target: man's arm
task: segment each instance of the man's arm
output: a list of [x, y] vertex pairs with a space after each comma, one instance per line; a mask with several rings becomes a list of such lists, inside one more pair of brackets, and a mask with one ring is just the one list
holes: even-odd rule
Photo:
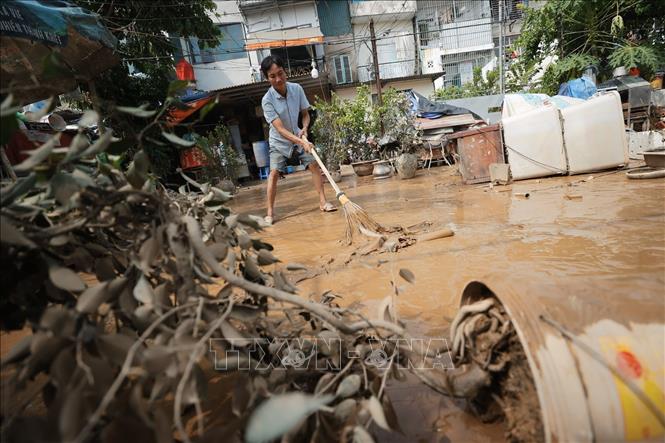
[[306, 138], [308, 135], [308, 129], [310, 122], [310, 116], [308, 110], [309, 109], [302, 109], [301, 112], [302, 124], [303, 128], [299, 131], [298, 136], [300, 139], [304, 135]]
[[277, 118], [272, 121], [272, 124], [282, 136], [289, 141], [295, 144], [303, 147], [307, 153], [311, 151], [312, 144], [306, 140], [302, 139], [291, 132], [285, 128], [280, 118]]

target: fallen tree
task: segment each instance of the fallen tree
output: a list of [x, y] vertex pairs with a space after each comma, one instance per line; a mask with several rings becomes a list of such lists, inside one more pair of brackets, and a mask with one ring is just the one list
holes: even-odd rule
[[[269, 245], [255, 235], [261, 231], [260, 218], [232, 213], [225, 205], [231, 196], [219, 188], [187, 179], [194, 192], [182, 187], [177, 193], [166, 189], [150, 177], [149, 157], [139, 148], [126, 171], [98, 157], [114, 139], [109, 128], [92, 145], [81, 132], [67, 148], [56, 148], [57, 134], [15, 169], [24, 176], [2, 188], [0, 260], [3, 266], [2, 330], [33, 329], [3, 358], [2, 367], [13, 371], [3, 382], [4, 395], [17, 401], [3, 404], [2, 435], [10, 441], [106, 441], [118, 432], [160, 441], [209, 439], [269, 441], [282, 436], [294, 441], [372, 441], [369, 429], [372, 423], [389, 431], [399, 427], [385, 389], [388, 379], [408, 370], [441, 394], [471, 399], [486, 395], [497, 376], [509, 370], [511, 354], [504, 352], [506, 343], [519, 344], [506, 314], [493, 305], [484, 310], [497, 320], [480, 321], [484, 311], [478, 308], [468, 319], [464, 316], [453, 325], [454, 362], [444, 360], [448, 347], [430, 348], [411, 338], [395, 312], [400, 286], [395, 280], [375, 319], [339, 306], [330, 295], [314, 301], [299, 296], [288, 275], [302, 266], [282, 263]], [[211, 370], [236, 374], [233, 396], [233, 419], [220, 428], [207, 428], [202, 408]], [[145, 127], [160, 127], [164, 109], [126, 108], [122, 111], [152, 120]], [[164, 143], [186, 146], [190, 143], [164, 131]], [[43, 414], [33, 415], [25, 409], [34, 402], [43, 403]], [[487, 349], [473, 351], [475, 341], [485, 332]], [[11, 97], [3, 103], [3, 118], [11, 114]], [[402, 279], [411, 283], [415, 277], [409, 270], [399, 272]], [[196, 429], [186, 429], [184, 420], [194, 417]], [[84, 118], [99, 122], [99, 116], [91, 110]]]

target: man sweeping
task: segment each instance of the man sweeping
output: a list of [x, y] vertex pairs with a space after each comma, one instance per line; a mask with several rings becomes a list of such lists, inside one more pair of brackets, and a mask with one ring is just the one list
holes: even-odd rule
[[[261, 64], [261, 69], [271, 86], [262, 99], [262, 107], [265, 119], [270, 126], [269, 141], [270, 174], [268, 179], [267, 196], [267, 214], [265, 218], [266, 223], [272, 224], [274, 220], [274, 206], [279, 172], [285, 172], [288, 159], [298, 158], [303, 165], [310, 170], [314, 186], [319, 198], [319, 209], [324, 212], [331, 212], [337, 209], [326, 200], [322, 183], [321, 170], [311, 154], [314, 145], [307, 140], [308, 129], [310, 121], [308, 110], [310, 105], [301, 86], [295, 83], [287, 82], [284, 64], [280, 57], [272, 55], [265, 58]], [[302, 116], [302, 129], [298, 125], [298, 116]]]

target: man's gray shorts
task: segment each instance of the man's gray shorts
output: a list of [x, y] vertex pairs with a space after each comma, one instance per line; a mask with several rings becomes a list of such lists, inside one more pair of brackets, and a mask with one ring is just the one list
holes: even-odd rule
[[[275, 148], [271, 147], [269, 152], [270, 160], [270, 170], [277, 170], [281, 172], [286, 172], [287, 160], [289, 159], [281, 152]], [[304, 148], [295, 146], [292, 149], [292, 157], [297, 158], [306, 168], [315, 161], [312, 155], [304, 151]]]

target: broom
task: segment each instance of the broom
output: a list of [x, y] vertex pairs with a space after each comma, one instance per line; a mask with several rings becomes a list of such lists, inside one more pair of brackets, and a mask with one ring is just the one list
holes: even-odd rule
[[[352, 243], [353, 232], [357, 230], [362, 234], [372, 237], [381, 237], [380, 232], [384, 230], [382, 226], [370, 217], [361, 207], [350, 200], [339, 188], [333, 179], [317, 153], [315, 147], [312, 147], [311, 153], [324, 173], [336, 193], [336, 197], [342, 206], [346, 221], [346, 237], [348, 245]], [[304, 135], [303, 139], [308, 140]]]

